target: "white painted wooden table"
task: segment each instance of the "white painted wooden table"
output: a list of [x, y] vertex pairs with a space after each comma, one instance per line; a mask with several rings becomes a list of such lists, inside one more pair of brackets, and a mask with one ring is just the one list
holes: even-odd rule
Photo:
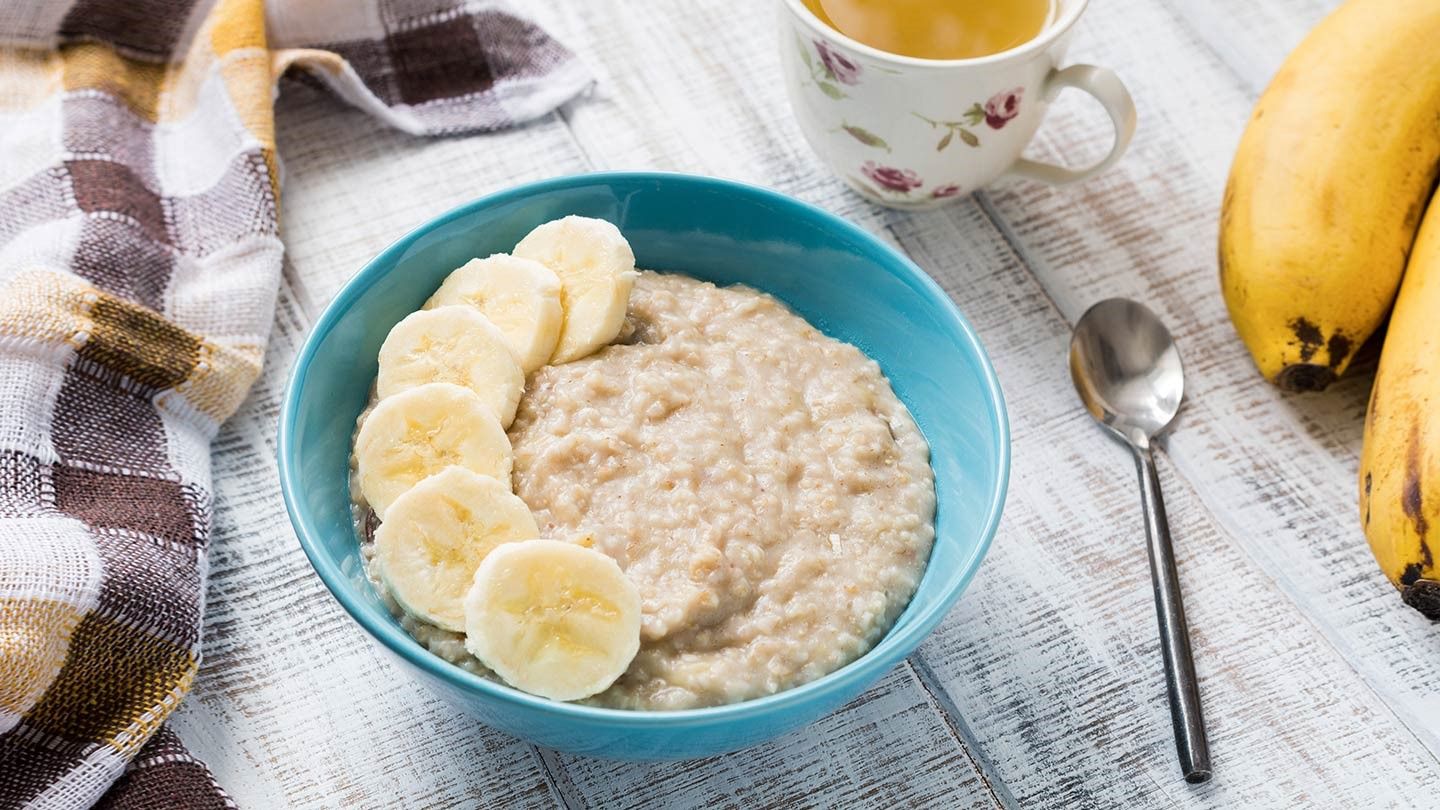
[[[1093, 0], [1071, 56], [1116, 68], [1133, 91], [1141, 117], [1138, 138], [1116, 170], [1077, 189], [1006, 182], [937, 213], [914, 215], [876, 209], [842, 188], [803, 144], [781, 90], [771, 0], [536, 0], [529, 11], [583, 55], [601, 80], [595, 95], [519, 131], [425, 142], [390, 131], [306, 86], [285, 86], [279, 111], [288, 261], [265, 376], [215, 446], [216, 509], [203, 670], [176, 728], [243, 806], [746, 807], [756, 806], [1115, 807], [1434, 807], [1440, 781], [1440, 630], [1404, 607], [1373, 564], [1356, 519], [1354, 478], [1373, 357], [1326, 395], [1286, 396], [1261, 383], [1225, 317], [1215, 278], [1216, 213], [1231, 153], [1253, 101], [1282, 57], [1335, 0]], [[1004, 523], [978, 578], [934, 636], [862, 698], [812, 727], [753, 750], [685, 766], [608, 763], [540, 750], [453, 714], [383, 659], [312, 575], [283, 513], [274, 466], [276, 415], [291, 358], [313, 318], [345, 279], [387, 243], [426, 218], [476, 196], [535, 178], [600, 169], [670, 169], [763, 183], [837, 212], [900, 246], [943, 285], [983, 335], [1010, 401], [1015, 461]], [[1101, 434], [1075, 402], [1063, 358], [1071, 324], [1090, 302], [1118, 294], [1145, 300], [1171, 323], [1187, 363], [1189, 400], [1159, 462], [1181, 563], [1217, 776], [1203, 787], [1183, 784], [1175, 767], [1135, 482], [1127, 452]], [[1068, 97], [1056, 106], [1032, 151], [1079, 161], [1109, 142], [1099, 111]]]

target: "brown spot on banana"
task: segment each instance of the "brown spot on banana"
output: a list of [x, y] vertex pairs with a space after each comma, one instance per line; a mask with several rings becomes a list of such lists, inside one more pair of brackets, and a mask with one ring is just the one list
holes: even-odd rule
[[1424, 210], [1430, 199], [1431, 195], [1427, 193], [1424, 197], [1412, 200], [1410, 204], [1407, 208], [1404, 220], [1404, 230], [1412, 232], [1418, 228]]
[[1423, 493], [1421, 475], [1421, 435], [1418, 418], [1413, 424], [1407, 447], [1405, 480], [1401, 495], [1401, 505], [1404, 512], [1411, 520], [1419, 537], [1423, 564], [1428, 567], [1433, 561], [1427, 542], [1428, 521], [1424, 513]]
[[1364, 526], [1368, 529], [1371, 519], [1371, 506], [1372, 474], [1367, 471], [1364, 478], [1364, 488], [1362, 501], [1364, 505], [1365, 511], [1363, 520]]
[[1328, 340], [1326, 346], [1329, 357], [1329, 368], [1336, 371], [1347, 358], [1353, 347], [1350, 339], [1337, 330]]
[[1401, 505], [1404, 512], [1411, 520], [1418, 536], [1420, 559], [1405, 566], [1399, 581], [1403, 601], [1431, 620], [1440, 621], [1440, 581], [1421, 578], [1425, 571], [1434, 565], [1434, 556], [1428, 542], [1428, 521], [1424, 512], [1424, 497], [1421, 473], [1421, 432], [1418, 418], [1413, 424], [1407, 447], [1405, 479], [1401, 495]]
[[1299, 343], [1300, 359], [1304, 362], [1308, 362], [1323, 344], [1324, 340], [1322, 331], [1319, 327], [1302, 316], [1291, 321], [1289, 325], [1292, 332]]

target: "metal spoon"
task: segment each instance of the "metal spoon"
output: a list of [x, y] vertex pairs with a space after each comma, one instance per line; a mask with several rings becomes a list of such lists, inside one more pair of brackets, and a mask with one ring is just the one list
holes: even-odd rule
[[1157, 472], [1151, 450], [1152, 440], [1170, 424], [1182, 403], [1184, 383], [1181, 357], [1169, 331], [1153, 312], [1138, 302], [1116, 298], [1095, 303], [1079, 320], [1072, 336], [1069, 359], [1073, 382], [1086, 409], [1101, 425], [1127, 443], [1134, 455], [1139, 473], [1159, 631], [1178, 756], [1186, 780], [1195, 784], [1210, 779], [1212, 772], [1195, 671], [1174, 555]]

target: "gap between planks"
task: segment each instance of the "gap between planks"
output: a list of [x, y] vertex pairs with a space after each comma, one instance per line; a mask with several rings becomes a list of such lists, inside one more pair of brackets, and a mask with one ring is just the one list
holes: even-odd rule
[[918, 651], [902, 662], [910, 669], [917, 683], [939, 715], [960, 749], [965, 755], [995, 804], [1008, 810], [1019, 810], [1020, 805], [1003, 781], [991, 762], [982, 754], [977, 756], [976, 752], [983, 751], [976, 736], [965, 721], [962, 713], [942, 683]]
[[552, 792], [565, 810], [581, 810], [589, 805], [567, 774], [556, 752], [527, 743], [529, 749]]

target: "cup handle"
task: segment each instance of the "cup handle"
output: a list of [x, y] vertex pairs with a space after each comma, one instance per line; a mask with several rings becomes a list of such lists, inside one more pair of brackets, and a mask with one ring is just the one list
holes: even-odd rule
[[1130, 143], [1136, 129], [1136, 113], [1133, 101], [1126, 87], [1113, 72], [1105, 68], [1083, 64], [1076, 64], [1057, 71], [1053, 69], [1046, 80], [1043, 93], [1046, 100], [1051, 102], [1065, 87], [1073, 87], [1087, 93], [1100, 102], [1110, 117], [1114, 128], [1114, 140], [1111, 150], [1103, 159], [1088, 167], [1077, 169], [1021, 158], [1009, 169], [1009, 173], [1054, 185], [1063, 185], [1087, 179], [1106, 170], [1120, 158]]

